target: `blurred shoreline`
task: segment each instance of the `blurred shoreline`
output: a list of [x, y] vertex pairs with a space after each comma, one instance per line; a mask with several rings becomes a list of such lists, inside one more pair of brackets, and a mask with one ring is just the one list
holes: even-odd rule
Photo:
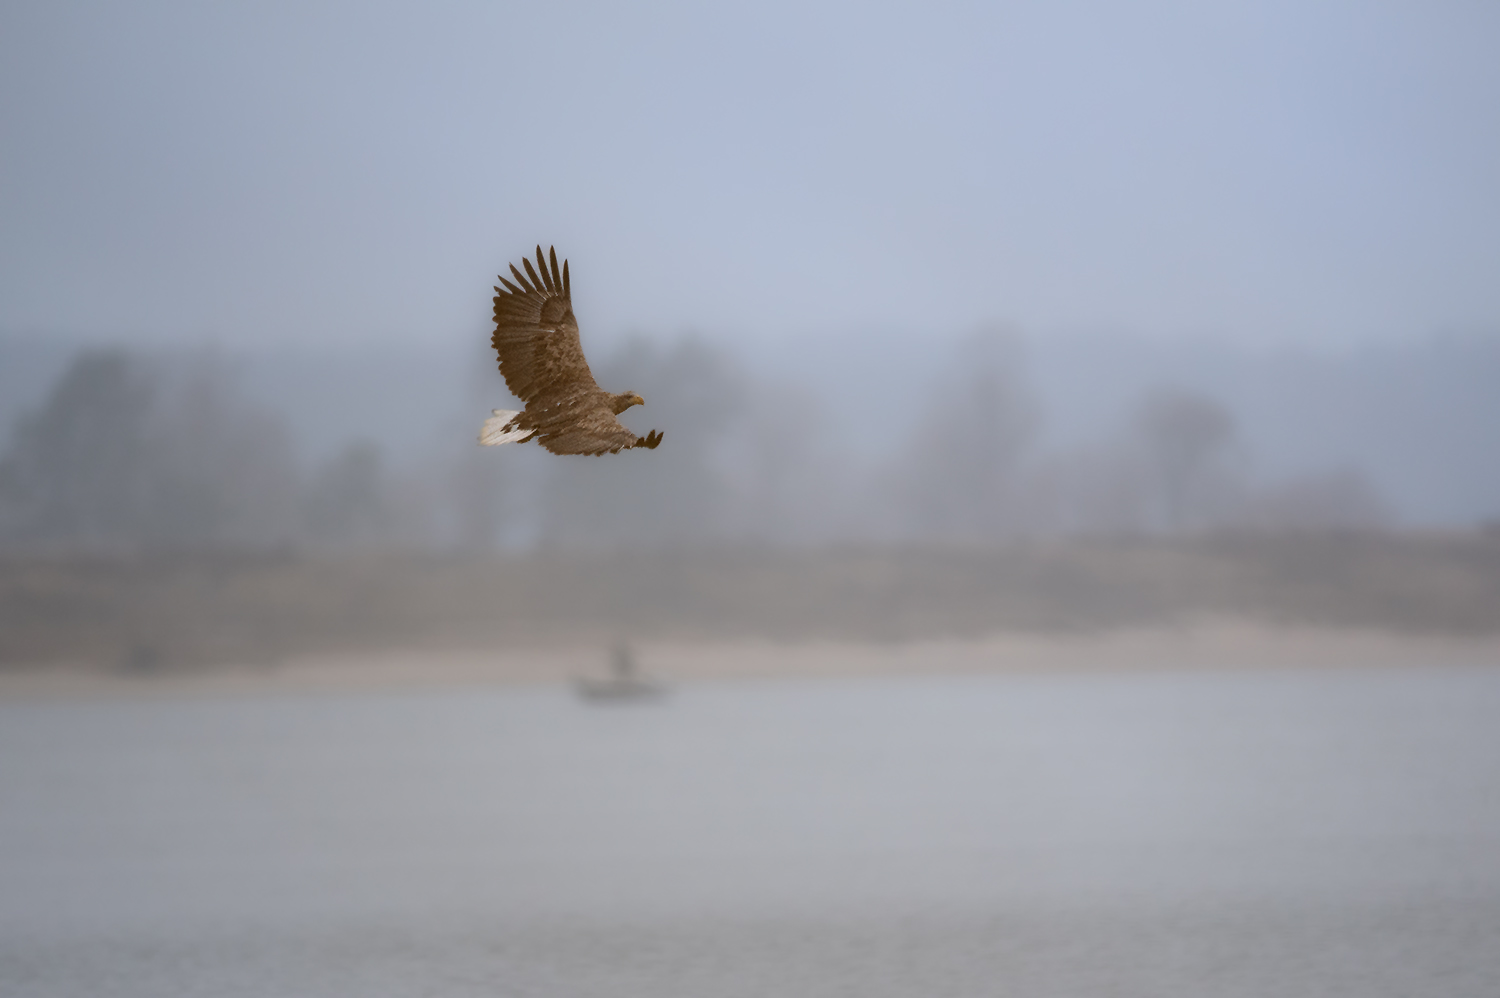
[[643, 667], [665, 679], [1087, 668], [1207, 667], [1405, 661], [1500, 662], [1500, 535], [1339, 533], [1074, 540], [987, 547], [655, 550], [465, 558], [387, 554], [360, 556], [192, 554], [105, 558], [9, 554], [0, 559], [0, 682], [4, 691], [195, 684], [329, 686], [474, 682], [551, 682], [599, 672], [609, 646], [624, 640], [638, 649]]
[[[984, 638], [901, 642], [810, 641], [657, 641], [632, 646], [648, 677], [671, 686], [675, 684], [801, 680], [816, 681], [924, 676], [1137, 673], [1173, 671], [1261, 671], [1269, 669], [1500, 667], [1500, 634], [1425, 635], [1364, 629], [1275, 625], [1220, 617], [1165, 627], [1128, 628], [1094, 633], [1001, 633]], [[9, 668], [0, 672], [0, 699], [308, 694], [463, 688], [563, 686], [605, 673], [609, 650], [599, 643], [511, 648], [434, 651], [406, 650], [300, 656], [273, 663], [226, 663], [216, 668], [170, 669], [142, 672], [76, 662]]]

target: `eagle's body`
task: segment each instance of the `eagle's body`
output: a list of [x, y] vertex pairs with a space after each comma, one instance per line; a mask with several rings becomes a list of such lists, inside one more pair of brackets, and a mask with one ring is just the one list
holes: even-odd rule
[[635, 392], [610, 394], [596, 384], [581, 348], [578, 325], [571, 309], [570, 280], [566, 260], [559, 272], [555, 248], [550, 254], [550, 266], [537, 246], [537, 271], [524, 257], [525, 277], [513, 264], [509, 267], [517, 283], [499, 277], [504, 289], [495, 287], [493, 345], [498, 353], [500, 369], [511, 392], [525, 403], [524, 411], [495, 410], [480, 432], [480, 442], [488, 446], [533, 440], [553, 453], [598, 455], [635, 447], [655, 448], [663, 437], [657, 430], [640, 438], [614, 418], [630, 406], [645, 403]]

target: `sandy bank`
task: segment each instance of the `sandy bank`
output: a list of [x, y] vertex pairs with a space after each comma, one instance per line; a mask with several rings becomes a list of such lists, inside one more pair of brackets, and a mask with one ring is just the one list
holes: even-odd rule
[[[1500, 635], [1429, 636], [1361, 629], [1281, 627], [1230, 619], [1211, 619], [1181, 626], [1131, 628], [1072, 634], [1012, 632], [976, 639], [897, 642], [811, 641], [665, 641], [636, 643], [635, 656], [645, 674], [670, 684], [741, 680], [995, 673], [1340, 667], [1418, 667], [1440, 665], [1500, 666]], [[0, 673], [0, 698], [217, 694], [418, 689], [472, 685], [556, 685], [606, 673], [610, 648], [598, 641], [511, 647], [435, 651], [392, 649], [370, 653], [300, 656], [277, 663], [140, 671], [66, 663], [13, 667]]]

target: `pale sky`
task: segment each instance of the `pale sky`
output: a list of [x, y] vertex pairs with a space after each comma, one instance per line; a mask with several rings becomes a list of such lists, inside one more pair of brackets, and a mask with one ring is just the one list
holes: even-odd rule
[[924, 336], [1000, 320], [1033, 335], [1084, 329], [1331, 345], [1500, 324], [1500, 3], [1252, 2], [1239, 3], [725, 4], [7, 3], [0, 14], [0, 332], [230, 342], [457, 341], [485, 330], [493, 274], [540, 240], [572, 259], [576, 307], [588, 337], [695, 329], [743, 342], [872, 328]]

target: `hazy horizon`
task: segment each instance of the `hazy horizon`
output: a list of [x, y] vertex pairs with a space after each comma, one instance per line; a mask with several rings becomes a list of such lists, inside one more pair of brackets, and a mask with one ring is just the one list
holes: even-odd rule
[[[1155, 398], [1185, 396], [1211, 434], [1198, 471], [1204, 525], [1329, 526], [1379, 523], [1396, 528], [1463, 528], [1500, 520], [1500, 467], [1475, 457], [1500, 450], [1500, 339], [1454, 336], [1336, 350], [1250, 348], [1242, 344], [1089, 337], [1040, 339], [1002, 330], [934, 338], [923, 351], [861, 349], [862, 339], [805, 341], [788, 369], [776, 351], [700, 338], [637, 338], [590, 351], [602, 383], [644, 392], [648, 405], [626, 415], [635, 429], [664, 428], [671, 442], [662, 455], [614, 457], [575, 483], [585, 489], [626, 487], [626, 505], [672, 505], [673, 496], [736, 495], [777, 518], [754, 529], [785, 539], [887, 536], [870, 517], [898, 480], [920, 491], [979, 488], [983, 504], [1011, 505], [1012, 528], [1043, 533], [1144, 528], [1146, 494], [1165, 485], [1147, 458], [1146, 410]], [[271, 446], [295, 478], [316, 477], [357, 451], [376, 461], [387, 490], [423, 493], [425, 505], [488, 483], [505, 537], [532, 536], [542, 492], [576, 476], [572, 461], [544, 456], [533, 447], [477, 448], [474, 429], [492, 407], [512, 404], [485, 342], [459, 346], [369, 345], [355, 352], [331, 344], [132, 348], [125, 353], [138, 375], [157, 385], [159, 420], [180, 420], [191, 395], [212, 392], [214, 421], [191, 417], [168, 437], [199, 433], [193, 476], [233, 480], [233, 463]], [[80, 363], [121, 343], [74, 344], [0, 336], [0, 474], [23, 457], [26, 420], [63, 418], [58, 392]], [[989, 376], [1001, 377], [1001, 423], [1015, 439], [996, 452], [993, 439], [969, 438], [993, 416], [945, 401], [979, 389]], [[107, 407], [75, 414], [102, 427], [120, 419]], [[961, 482], [979, 465], [1001, 476], [991, 486]], [[641, 492], [638, 470], [667, 492]], [[99, 459], [80, 453], [81, 469]]]

